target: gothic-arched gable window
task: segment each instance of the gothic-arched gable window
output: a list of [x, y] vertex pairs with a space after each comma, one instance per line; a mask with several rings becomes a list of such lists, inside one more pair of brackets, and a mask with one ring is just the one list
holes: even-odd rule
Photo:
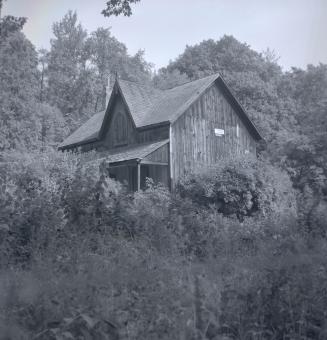
[[128, 135], [127, 126], [127, 120], [125, 115], [119, 112], [116, 116], [114, 120], [114, 126], [113, 124], [114, 129], [114, 133], [115, 137], [114, 140], [115, 146], [123, 145], [127, 144], [127, 133]]

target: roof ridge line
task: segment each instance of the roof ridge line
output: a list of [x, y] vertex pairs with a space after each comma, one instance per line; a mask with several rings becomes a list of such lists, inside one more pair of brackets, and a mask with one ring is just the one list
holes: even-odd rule
[[184, 83], [168, 89], [162, 90], [163, 92], [172, 90], [173, 89], [183, 86], [190, 83], [205, 79], [210, 77], [217, 76], [217, 77], [220, 76], [221, 78], [221, 74], [219, 72], [215, 72], [217, 73], [214, 73], [210, 75], [200, 78], [193, 80], [188, 81]]
[[164, 91], [158, 88], [157, 88], [150, 84], [145, 84], [138, 81], [133, 81], [120, 78], [117, 78], [118, 83], [119, 82], [121, 81], [126, 82], [137, 85], [142, 87], [151, 89], [155, 90], [159, 92], [164, 92]]
[[159, 92], [164, 92], [180, 87], [190, 83], [205, 79], [210, 77], [217, 76], [217, 77], [222, 75], [218, 72], [216, 72], [208, 76], [207, 74], [207, 76], [192, 80], [190, 80], [182, 84], [166, 89], [163, 90], [154, 86], [149, 84], [145, 84], [138, 81], [133, 81], [121, 78], [117, 78], [117, 81], [120, 82], [120, 81], [127, 82], [129, 83], [138, 85], [142, 87], [149, 88], [155, 90]]

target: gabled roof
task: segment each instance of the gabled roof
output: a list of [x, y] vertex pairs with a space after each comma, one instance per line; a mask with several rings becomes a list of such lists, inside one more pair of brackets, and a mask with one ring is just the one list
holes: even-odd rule
[[131, 113], [136, 127], [142, 127], [167, 122], [172, 122], [181, 114], [216, 80], [219, 75], [216, 74], [178, 86], [168, 90], [158, 90], [132, 82], [121, 80], [119, 80], [119, 85]]
[[118, 79], [118, 85], [129, 109], [136, 127], [141, 127], [149, 124], [144, 124], [144, 117], [146, 112], [150, 111], [157, 101], [162, 98], [162, 91], [149, 86], [141, 85], [137, 83]]
[[69, 136], [59, 145], [59, 149], [65, 148], [66, 146], [70, 146], [82, 144], [93, 141], [97, 141], [99, 134], [106, 111], [104, 110], [95, 114], [80, 127], [76, 130]]
[[208, 88], [215, 82], [217, 82], [234, 106], [244, 123], [253, 135], [256, 140], [263, 139], [257, 129], [233, 94], [219, 74], [216, 74], [197, 80], [166, 90], [160, 90], [133, 82], [117, 79], [116, 80], [106, 111], [97, 113], [65, 140], [58, 148], [63, 149], [87, 143], [101, 138], [100, 134], [105, 128], [104, 124], [109, 120], [105, 118], [110, 114], [110, 107], [118, 90], [121, 94], [128, 108], [136, 128], [143, 128], [149, 126], [165, 123], [172, 123], [180, 117], [204, 92]]

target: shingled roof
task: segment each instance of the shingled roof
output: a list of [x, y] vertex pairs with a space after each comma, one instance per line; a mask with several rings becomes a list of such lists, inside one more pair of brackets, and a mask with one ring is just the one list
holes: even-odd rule
[[[118, 79], [117, 78], [114, 87], [118, 89], [126, 103], [133, 119], [136, 128], [142, 128], [148, 126], [164, 123], [172, 123], [192, 105], [203, 92], [212, 85], [215, 81], [219, 81], [228, 97], [229, 97], [238, 110], [242, 119], [257, 140], [263, 139], [254, 125], [219, 74], [215, 74], [210, 76], [197, 80], [166, 90], [160, 90], [134, 82]], [[101, 130], [103, 130], [103, 124], [106, 114], [110, 114], [110, 100], [106, 111], [97, 113], [65, 140], [58, 148], [63, 149], [83, 144], [99, 139]], [[115, 91], [112, 91], [111, 98], [115, 95]]]
[[82, 144], [88, 142], [95, 141], [98, 139], [99, 131], [100, 131], [105, 114], [106, 110], [96, 113], [79, 128], [69, 136], [59, 145], [59, 149], [65, 148], [65, 146], [75, 145]]
[[127, 81], [119, 80], [119, 85], [132, 115], [136, 128], [167, 122], [172, 122], [190, 106], [204, 91], [207, 88], [216, 80], [219, 75], [216, 74], [211, 76], [207, 77], [178, 86], [171, 89], [162, 91], [139, 85], [139, 84]]
[[127, 146], [114, 149], [103, 152], [99, 154], [98, 160], [103, 160], [109, 163], [116, 163], [124, 161], [133, 160], [141, 160], [169, 142], [169, 138], [164, 140], [155, 142], [148, 143], [138, 144], [131, 146]]

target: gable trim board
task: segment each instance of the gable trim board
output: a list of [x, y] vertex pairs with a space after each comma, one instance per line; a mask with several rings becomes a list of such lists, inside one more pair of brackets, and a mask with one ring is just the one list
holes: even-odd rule
[[106, 110], [97, 113], [71, 135], [59, 146], [58, 150], [63, 150], [72, 148], [98, 141], [102, 138], [111, 119], [111, 111], [118, 93], [120, 94], [126, 107], [135, 129], [140, 131], [157, 126], [172, 124], [177, 121], [198, 98], [209, 88], [214, 84], [220, 88], [254, 138], [257, 141], [263, 139], [255, 125], [250, 119], [242, 106], [235, 97], [219, 73], [210, 76], [181, 85], [168, 90], [161, 91], [135, 83], [123, 80], [116, 79]]

